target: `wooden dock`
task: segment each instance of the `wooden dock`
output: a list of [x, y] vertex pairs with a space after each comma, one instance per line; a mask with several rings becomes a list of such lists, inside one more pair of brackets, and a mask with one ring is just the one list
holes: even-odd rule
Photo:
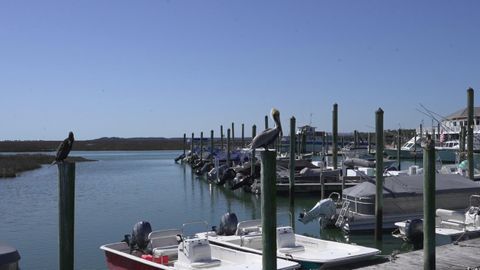
[[[450, 244], [436, 247], [436, 269], [480, 269], [480, 238], [459, 242], [458, 245]], [[374, 260], [367, 262], [354, 264], [335, 268], [336, 269], [355, 269], [374, 270], [381, 269], [404, 270], [423, 269], [423, 250], [419, 250], [392, 256], [387, 256], [382, 259]]]

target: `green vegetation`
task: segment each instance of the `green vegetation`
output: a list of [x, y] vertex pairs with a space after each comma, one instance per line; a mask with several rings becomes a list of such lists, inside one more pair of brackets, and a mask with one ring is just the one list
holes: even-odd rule
[[[39, 154], [18, 154], [16, 155], [0, 155], [0, 178], [15, 177], [19, 173], [30, 170], [39, 169], [42, 165], [51, 164], [55, 157], [51, 155]], [[66, 160], [72, 162], [74, 161], [76, 162], [93, 161], [81, 157], [70, 157]]]

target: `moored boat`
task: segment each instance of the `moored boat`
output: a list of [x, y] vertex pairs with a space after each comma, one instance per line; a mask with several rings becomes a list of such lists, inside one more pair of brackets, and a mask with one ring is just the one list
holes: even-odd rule
[[[277, 247], [277, 258], [292, 260], [301, 264], [303, 268], [310, 269], [316, 269], [322, 267], [330, 267], [358, 261], [367, 260], [380, 253], [378, 249], [356, 245], [342, 243], [314, 238], [295, 234], [291, 226], [283, 226], [276, 229]], [[211, 244], [238, 250], [262, 255], [262, 235], [261, 220], [249, 220], [238, 223], [234, 233], [226, 233], [218, 234], [214, 231], [198, 234], [207, 238]]]
[[[128, 236], [125, 241], [103, 245], [99, 248], [104, 250], [108, 269], [113, 270], [182, 270], [205, 269], [219, 270], [220, 269], [231, 270], [262, 269], [262, 257], [256, 254], [235, 250], [220, 246], [210, 245], [208, 241], [205, 237], [200, 237], [184, 238], [182, 230], [176, 229], [154, 231], [147, 234], [148, 230], [134, 230], [130, 241]], [[277, 259], [277, 269], [289, 270], [299, 268], [299, 264], [295, 262], [281, 259]]]

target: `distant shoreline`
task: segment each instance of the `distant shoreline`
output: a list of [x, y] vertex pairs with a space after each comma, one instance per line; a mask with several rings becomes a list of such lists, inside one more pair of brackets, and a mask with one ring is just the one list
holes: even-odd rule
[[[27, 171], [38, 169], [45, 165], [51, 164], [56, 157], [52, 155], [40, 154], [13, 154], [11, 155], [0, 155], [0, 178], [11, 178], [15, 177], [20, 173]], [[66, 159], [66, 161], [71, 162], [79, 162], [96, 161], [81, 157], [73, 156]]]
[[[75, 141], [73, 147], [72, 151], [106, 151], [117, 150], [121, 151], [136, 150], [178, 150], [183, 149], [183, 138], [174, 138], [172, 139], [162, 138], [101, 138], [100, 139], [80, 141]], [[59, 141], [0, 141], [0, 152], [48, 152], [55, 151], [61, 142]]]

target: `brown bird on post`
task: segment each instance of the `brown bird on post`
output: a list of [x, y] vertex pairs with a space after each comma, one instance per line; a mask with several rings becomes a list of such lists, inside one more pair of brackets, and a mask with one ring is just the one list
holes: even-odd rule
[[57, 149], [57, 151], [55, 159], [53, 163], [51, 164], [62, 162], [66, 159], [72, 148], [74, 140], [74, 137], [73, 132], [69, 132], [69, 136], [61, 143]]
[[277, 109], [273, 108], [272, 107], [271, 114], [271, 115], [275, 123], [275, 127], [273, 128], [269, 128], [264, 130], [256, 136], [253, 139], [250, 145], [250, 149], [255, 149], [260, 147], [264, 147], [267, 152], [268, 150], [268, 146], [274, 143], [274, 142], [280, 134], [282, 130], [280, 119], [280, 113]]

